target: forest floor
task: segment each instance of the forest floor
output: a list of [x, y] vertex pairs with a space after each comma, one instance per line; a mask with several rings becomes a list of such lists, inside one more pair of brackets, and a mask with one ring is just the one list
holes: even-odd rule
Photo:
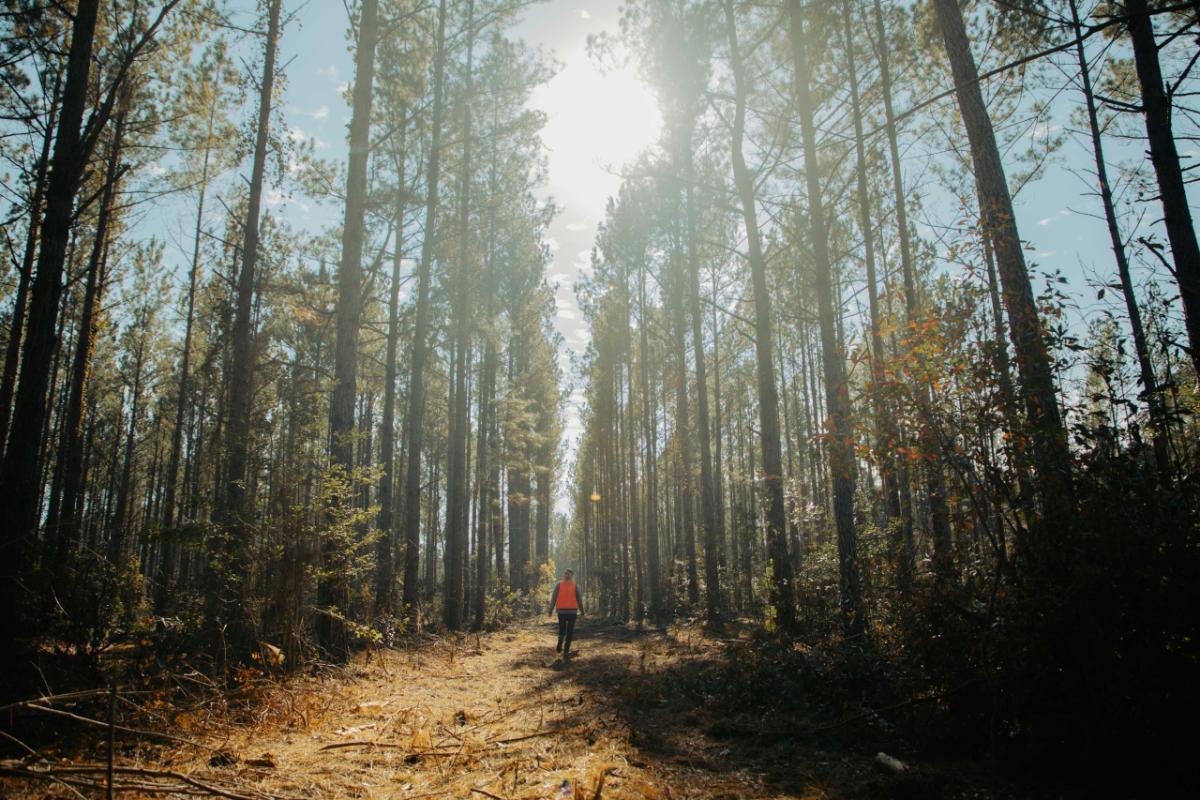
[[[889, 771], [876, 760], [882, 732], [859, 736], [862, 724], [885, 725], [877, 718], [805, 728], [805, 721], [777, 720], [756, 726], [754, 714], [723, 711], [679, 685], [721, 658], [727, 641], [702, 635], [699, 628], [642, 629], [584, 619], [577, 631], [574, 657], [565, 664], [553, 651], [556, 624], [542, 620], [494, 633], [439, 640], [425, 646], [364, 655], [346, 669], [289, 680], [255, 716], [221, 723], [175, 712], [170, 730], [201, 744], [156, 748], [118, 747], [116, 779], [127, 787], [120, 797], [152, 796], [151, 787], [174, 785], [198, 796], [219, 792], [231, 798], [501, 798], [505, 800], [592, 798], [1003, 798], [1029, 795], [1001, 784], [982, 767], [921, 759], [895, 739], [891, 752], [906, 760], [904, 772]], [[96, 797], [103, 780], [104, 750], [91, 757], [60, 758], [57, 774], [81, 790], [46, 781], [0, 782], [0, 797]]]

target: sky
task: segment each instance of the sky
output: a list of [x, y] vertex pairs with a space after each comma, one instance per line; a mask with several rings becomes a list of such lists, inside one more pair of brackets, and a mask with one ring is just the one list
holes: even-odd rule
[[[557, 301], [556, 327], [567, 345], [561, 356], [564, 373], [570, 380], [570, 357], [587, 349], [588, 333], [573, 292], [577, 279], [588, 271], [591, 247], [608, 197], [616, 194], [621, 181], [614, 171], [656, 139], [661, 123], [651, 89], [636, 78], [632, 68], [603, 69], [586, 54], [587, 35], [617, 30], [619, 0], [553, 0], [531, 6], [508, 33], [551, 54], [562, 67], [553, 78], [534, 92], [529, 104], [546, 112], [548, 119], [543, 135], [548, 161], [548, 183], [542, 190], [560, 209], [547, 234], [554, 257], [549, 276]], [[1028, 244], [1028, 259], [1043, 271], [1061, 270], [1071, 281], [1077, 323], [1108, 308], [1117, 310], [1115, 292], [1102, 302], [1088, 285], [1090, 279], [1111, 280], [1112, 259], [1097, 200], [1086, 183], [1087, 153], [1069, 142], [1060, 159], [1049, 164], [1043, 177], [1028, 186], [1014, 199], [1021, 234]], [[279, 103], [294, 138], [311, 141], [319, 158], [344, 159], [350, 111], [344, 94], [353, 76], [344, 4], [325, 0], [286, 0], [285, 7], [297, 13], [281, 41], [281, 62], [286, 65], [287, 83]], [[288, 192], [286, 187], [268, 194], [267, 207], [314, 233], [340, 223], [340, 210]], [[560, 511], [567, 510], [566, 471], [580, 433], [581, 388], [577, 379], [566, 414], [567, 459], [557, 505]], [[1059, 93], [1048, 126], [1028, 133], [1033, 136], [1055, 133], [1070, 125], [1070, 110], [1079, 104], [1078, 92]], [[932, 238], [938, 223], [951, 221], [953, 210], [939, 207], [936, 190], [931, 190], [917, 226], [923, 235]], [[933, 145], [911, 140], [913, 158]], [[1118, 158], [1134, 155], [1127, 145], [1123, 155], [1112, 142], [1110, 152]], [[932, 178], [913, 174], [910, 180], [928, 187]]]
[[[528, 105], [546, 112], [548, 119], [542, 134], [547, 153], [548, 181], [540, 195], [553, 199], [560, 212], [549, 226], [548, 243], [554, 256], [548, 274], [557, 302], [555, 325], [566, 346], [560, 355], [564, 375], [571, 377], [571, 355], [584, 352], [590, 338], [575, 297], [575, 281], [589, 269], [590, 251], [609, 196], [615, 196], [621, 183], [616, 170], [656, 139], [661, 122], [652, 90], [636, 77], [632, 68], [603, 68], [587, 55], [587, 35], [616, 30], [620, 4], [614, 0], [553, 0], [530, 7], [508, 33], [542, 49], [561, 67], [550, 81], [535, 90]], [[294, 138], [312, 142], [317, 157], [334, 158], [344, 153], [350, 111], [343, 94], [353, 78], [353, 62], [347, 46], [345, 10], [340, 3], [311, 0], [285, 32], [281, 46], [281, 61], [287, 65], [288, 80], [283, 99], [284, 116]], [[289, 196], [286, 188], [269, 193], [267, 207], [282, 211], [297, 225], [326, 226], [340, 222], [333, 209], [323, 208], [298, 195]], [[581, 431], [582, 389], [572, 380], [573, 390], [566, 412], [567, 461], [563, 478]], [[561, 481], [557, 509], [565, 513], [569, 506], [565, 480]]]

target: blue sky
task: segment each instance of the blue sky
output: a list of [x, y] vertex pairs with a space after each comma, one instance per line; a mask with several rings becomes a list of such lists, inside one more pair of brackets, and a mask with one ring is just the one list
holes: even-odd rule
[[[554, 258], [549, 277], [557, 286], [558, 315], [555, 324], [572, 352], [581, 352], [588, 343], [587, 331], [575, 301], [573, 285], [587, 261], [606, 198], [617, 191], [619, 180], [608, 168], [654, 140], [658, 125], [650, 91], [629, 73], [605, 73], [585, 56], [587, 35], [616, 29], [620, 4], [614, 0], [553, 0], [530, 8], [509, 33], [552, 53], [563, 67], [556, 77], [536, 92], [531, 103], [549, 114], [545, 137], [548, 148], [549, 180], [544, 192], [554, 197], [561, 210], [548, 232]], [[1029, 259], [1045, 271], [1060, 270], [1071, 279], [1071, 291], [1079, 305], [1077, 323], [1108, 307], [1124, 318], [1113, 292], [1103, 302], [1085, 285], [1087, 276], [1110, 280], [1114, 271], [1106, 229], [1098, 217], [1099, 203], [1085, 182], [1090, 155], [1070, 140], [1038, 181], [1026, 187], [1016, 199], [1019, 228], [1029, 244]], [[285, 93], [277, 101], [295, 137], [312, 141], [318, 157], [344, 159], [349, 110], [343, 94], [354, 73], [346, 35], [347, 23], [344, 5], [326, 0], [285, 0], [285, 9], [299, 12], [282, 37], [281, 58], [288, 75]], [[289, 198], [286, 190], [271, 192], [266, 201], [274, 213], [283, 213], [293, 225], [316, 232], [340, 221], [340, 210], [298, 195]], [[1052, 133], [1070, 125], [1070, 111], [1081, 102], [1078, 92], [1068, 90], [1055, 95], [1048, 124]], [[938, 204], [939, 191], [929, 187], [923, 218], [916, 222], [926, 230], [951, 220], [954, 210]], [[1109, 142], [1111, 160], [1137, 158], [1139, 144]], [[577, 390], [568, 413], [567, 436], [572, 442], [580, 433]], [[175, 218], [166, 223], [175, 230], [191, 224]], [[920, 153], [927, 145], [910, 140], [912, 155]], [[916, 166], [909, 166], [911, 180], [918, 181]], [[251, 11], [247, 10], [240, 21], [250, 23]], [[1151, 206], [1148, 220], [1158, 215]]]

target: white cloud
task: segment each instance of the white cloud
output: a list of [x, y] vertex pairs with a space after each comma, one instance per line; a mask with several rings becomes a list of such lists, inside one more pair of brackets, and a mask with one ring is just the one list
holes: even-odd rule
[[317, 73], [333, 81], [337, 81], [339, 74], [338, 66], [331, 64], [326, 67], [318, 68]]
[[311, 118], [318, 121], [323, 121], [329, 117], [329, 108], [323, 104], [313, 111], [308, 113]]
[[1047, 217], [1038, 221], [1038, 226], [1047, 226], [1053, 221], [1053, 217]]
[[565, 225], [566, 230], [575, 232], [587, 230], [588, 226], [586, 223], [575, 222]]
[[591, 20], [592, 18], [590, 13], [585, 9], [580, 10], [580, 18], [584, 20]]

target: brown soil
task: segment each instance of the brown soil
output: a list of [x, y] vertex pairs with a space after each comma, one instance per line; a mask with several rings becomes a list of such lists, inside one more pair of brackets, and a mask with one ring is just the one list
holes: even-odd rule
[[[532, 798], [778, 798], [993, 797], [930, 766], [892, 775], [880, 770], [871, 747], [854, 748], [812, 736], [801, 739], [758, 735], [744, 722], [673, 689], [675, 677], [720, 655], [722, 643], [685, 628], [666, 633], [584, 621], [578, 629], [574, 657], [566, 663], [553, 652], [555, 625], [543, 620], [498, 633], [464, 637], [360, 659], [347, 670], [293, 681], [237, 725], [175, 713], [174, 733], [203, 740], [203, 748], [185, 745], [165, 750], [118, 750], [118, 765], [185, 775], [207, 788], [191, 787], [199, 795], [215, 787], [233, 796], [252, 798]], [[43, 781], [6, 784], [12, 797], [74, 797], [69, 789]], [[117, 778], [133, 785], [170, 780], [131, 772]], [[122, 797], [152, 796], [132, 789]]]

